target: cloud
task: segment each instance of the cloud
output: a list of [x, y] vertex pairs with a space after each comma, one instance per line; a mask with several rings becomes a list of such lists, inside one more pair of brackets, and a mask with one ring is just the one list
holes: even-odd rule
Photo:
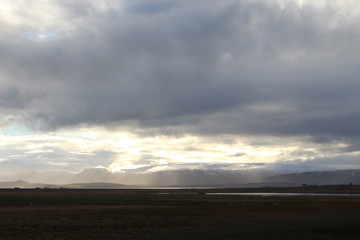
[[[318, 150], [326, 146], [336, 146], [336, 150], [346, 153], [357, 152], [360, 135], [358, 124], [360, 119], [359, 102], [360, 84], [358, 80], [360, 53], [359, 15], [360, 3], [356, 1], [294, 1], [202, 0], [195, 2], [186, 0], [114, 1], [36, 1], [30, 6], [23, 1], [4, 1], [0, 6], [2, 17], [0, 21], [0, 124], [5, 126], [16, 123], [25, 124], [35, 131], [50, 131], [85, 127], [104, 127], [111, 131], [130, 131], [143, 141], [161, 136], [177, 139], [190, 151], [167, 151], [172, 154], [153, 153], [154, 148], [142, 156], [137, 149], [134, 154], [124, 155], [129, 166], [137, 161], [147, 167], [158, 164], [166, 158], [168, 165], [182, 154], [189, 161], [214, 161], [205, 152], [213, 153], [208, 144], [214, 136], [231, 136], [215, 140], [218, 144], [236, 148], [240, 137], [249, 146], [265, 153], [275, 152], [270, 147], [280, 147], [288, 140], [298, 143], [300, 139], [310, 141], [319, 148], [311, 152], [319, 154]], [[119, 150], [94, 148], [94, 150], [116, 152], [113, 157], [104, 152], [98, 154], [122, 166]], [[203, 137], [198, 146], [182, 143], [190, 136]], [[280, 138], [276, 143], [262, 144], [265, 137]], [[234, 149], [225, 156], [249, 152], [242, 149]], [[57, 148], [49, 158], [60, 159], [61, 151]], [[84, 156], [90, 164], [106, 166], [110, 164], [102, 164]], [[242, 137], [256, 137], [252, 144]], [[250, 161], [261, 162], [244, 155]], [[284, 154], [290, 158], [295, 159], [290, 153]]]
[[[67, 16], [67, 20], [73, 25], [71, 34], [60, 34], [46, 42], [35, 42], [28, 39], [21, 39], [21, 35], [5, 35], [1, 40], [1, 76], [7, 80], [1, 85], [9, 91], [2, 94], [1, 108], [23, 108], [24, 118], [30, 126], [47, 129], [84, 124], [96, 125], [125, 124], [129, 120], [137, 122], [140, 127], [183, 126], [202, 134], [215, 133], [255, 134], [359, 136], [354, 126], [359, 121], [360, 114], [356, 107], [359, 85], [357, 78], [359, 71], [357, 65], [360, 48], [357, 43], [360, 36], [356, 31], [359, 20], [354, 16], [341, 25], [336, 22], [345, 21], [343, 14], [352, 10], [346, 7], [335, 9], [333, 5], [321, 8], [309, 4], [305, 7], [293, 4], [281, 5], [274, 3], [242, 1], [208, 2], [205, 9], [203, 0], [194, 5], [187, 1], [180, 1], [175, 4], [169, 1], [123, 2], [121, 7], [110, 9], [111, 1], [88, 3], [55, 2], [52, 7], [58, 16]], [[55, 18], [53, 26], [53, 33], [65, 27]], [[33, 29], [20, 24], [22, 33]], [[39, 5], [37, 11], [51, 5]], [[32, 101], [29, 96], [43, 96]], [[10, 33], [13, 26], [5, 25]]]
[[42, 170], [47, 171], [53, 170], [55, 165], [58, 170], [62, 170], [74, 172], [78, 172], [90, 166], [93, 167], [103, 164], [107, 166], [111, 164], [116, 158], [117, 154], [115, 149], [100, 140], [94, 143], [89, 140], [89, 134], [87, 138], [76, 136], [65, 136], [60, 137], [52, 134], [41, 134], [17, 135], [13, 136], [0, 134], [0, 156], [1, 174], [19, 172]]

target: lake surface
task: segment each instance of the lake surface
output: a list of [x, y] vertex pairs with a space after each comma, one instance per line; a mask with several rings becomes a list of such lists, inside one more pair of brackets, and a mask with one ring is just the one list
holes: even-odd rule
[[270, 196], [338, 196], [349, 197], [353, 196], [360, 197], [360, 194], [347, 194], [319, 193], [261, 193], [256, 192], [252, 193], [205, 193], [208, 195], [228, 195], [247, 196], [265, 196], [263, 197]]

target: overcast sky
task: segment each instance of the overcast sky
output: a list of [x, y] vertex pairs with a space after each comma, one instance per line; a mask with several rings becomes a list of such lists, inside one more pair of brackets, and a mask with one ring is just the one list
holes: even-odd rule
[[265, 169], [294, 171], [332, 169], [360, 168], [360, 43], [360, 1], [354, 0], [176, 0], [1, 0], [0, 5], [0, 175], [35, 170], [48, 171], [60, 170], [78, 172], [85, 168], [102, 167], [114, 172], [129, 171], [154, 171], [172, 169]]

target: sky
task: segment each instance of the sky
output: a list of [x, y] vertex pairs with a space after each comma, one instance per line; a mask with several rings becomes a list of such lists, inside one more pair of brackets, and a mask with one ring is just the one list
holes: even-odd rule
[[152, 172], [164, 170], [195, 169], [301, 171], [314, 170], [360, 168], [360, 67], [360, 0], [195, 0], [8, 0], [0, 1], [0, 174], [12, 174], [29, 171], [66, 171], [75, 173], [87, 168], [105, 168], [112, 172]]

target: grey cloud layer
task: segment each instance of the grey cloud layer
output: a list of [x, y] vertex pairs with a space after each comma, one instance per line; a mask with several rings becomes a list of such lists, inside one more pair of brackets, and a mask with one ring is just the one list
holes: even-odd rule
[[0, 37], [0, 74], [1, 79], [0, 108], [14, 111], [24, 117], [30, 126], [47, 129], [84, 124], [121, 124], [128, 120], [134, 120], [144, 127], [183, 126], [189, 131], [205, 134], [231, 133], [236, 134], [281, 135], [312, 135], [316, 137], [357, 138], [360, 134], [358, 123], [360, 119], [359, 74], [360, 46], [359, 21], [342, 19], [338, 9], [307, 7], [302, 8], [292, 3], [283, 9], [278, 5], [269, 1], [196, 1], [185, 1], [126, 1], [122, 10], [101, 11], [85, 4], [58, 3], [74, 21], [74, 30], [72, 34], [57, 37], [50, 41], [34, 41], [18, 36], [20, 32], [35, 31], [22, 26]]
[[55, 168], [71, 171], [80, 171], [88, 167], [89, 165], [94, 167], [100, 164], [108, 165], [111, 164], [116, 156], [116, 153], [108, 150], [96, 151], [84, 153], [78, 153], [70, 152], [62, 148], [50, 146], [46, 147], [46, 146], [39, 148], [30, 150], [23, 147], [29, 144], [44, 143], [40, 141], [34, 141], [28, 140], [28, 141], [15, 144], [8, 144], [4, 146], [0, 146], [1, 153], [0, 154], [0, 166], [2, 175], [10, 173], [40, 170], [51, 170]]

